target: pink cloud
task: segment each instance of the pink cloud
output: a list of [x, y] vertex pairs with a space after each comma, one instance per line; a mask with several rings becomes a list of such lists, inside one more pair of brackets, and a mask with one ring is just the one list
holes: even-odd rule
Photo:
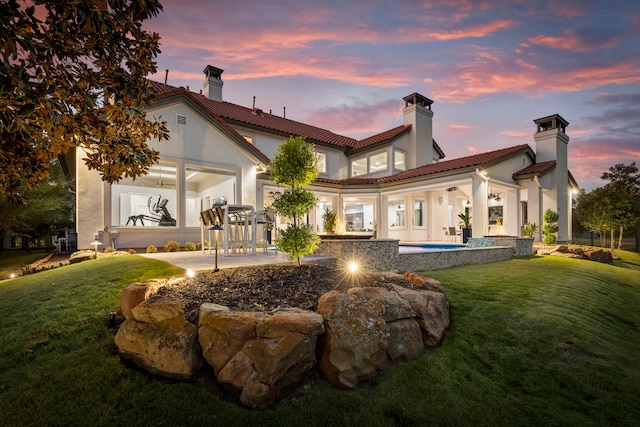
[[461, 102], [478, 97], [499, 93], [518, 93], [530, 96], [551, 92], [570, 92], [591, 89], [607, 85], [619, 85], [640, 83], [640, 70], [634, 62], [629, 60], [608, 63], [604, 65], [582, 68], [560, 72], [541, 68], [532, 63], [519, 59], [501, 58], [491, 54], [479, 54], [474, 61], [460, 64], [453, 69], [442, 72], [442, 76], [437, 85], [433, 86], [432, 93], [434, 97], [440, 100], [448, 100], [452, 102]]
[[339, 134], [357, 137], [370, 136], [389, 129], [389, 124], [385, 122], [391, 118], [397, 117], [402, 105], [400, 101], [394, 99], [372, 104], [358, 101], [354, 102], [355, 106], [349, 106], [345, 104], [333, 107], [328, 107], [314, 110], [305, 117], [301, 118], [303, 122], [312, 123], [317, 126], [327, 129]]
[[604, 48], [610, 48], [618, 45], [619, 39], [615, 37], [594, 39], [593, 37], [585, 37], [578, 35], [573, 29], [566, 29], [561, 36], [552, 36], [540, 35], [527, 39], [531, 44], [544, 46], [552, 49], [567, 50], [575, 52], [589, 52], [598, 50]]

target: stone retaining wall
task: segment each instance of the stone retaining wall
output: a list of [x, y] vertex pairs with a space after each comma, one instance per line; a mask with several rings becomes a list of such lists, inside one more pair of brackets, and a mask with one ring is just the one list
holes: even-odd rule
[[334, 257], [340, 262], [345, 262], [356, 261], [365, 268], [383, 271], [395, 271], [400, 270], [397, 268], [399, 261], [399, 241], [394, 239], [323, 239], [314, 254], [316, 256]]
[[476, 249], [466, 248], [455, 250], [429, 251], [399, 254], [399, 260], [397, 267], [397, 271], [408, 271], [413, 270], [420, 271], [441, 269], [461, 265], [476, 264], [494, 262], [507, 260], [513, 257], [513, 248], [509, 247], [486, 247]]
[[282, 309], [272, 313], [232, 311], [227, 307], [211, 303], [202, 303], [196, 326], [186, 320], [181, 302], [157, 294], [157, 281], [130, 284], [121, 294], [121, 306], [126, 319], [119, 327], [115, 340], [121, 357], [132, 361], [151, 373], [180, 378], [191, 378], [206, 362], [213, 367], [217, 382], [228, 386], [237, 393], [242, 404], [256, 408], [268, 406], [289, 390], [299, 385], [310, 370], [317, 367], [321, 376], [330, 383], [341, 388], [354, 389], [372, 380], [379, 374], [395, 364], [415, 359], [421, 355], [425, 348], [439, 345], [450, 323], [449, 304], [441, 284], [434, 279], [426, 279], [411, 273], [404, 277], [416, 285], [416, 289], [409, 289], [393, 284], [388, 288], [380, 287], [351, 288], [345, 292], [330, 291], [319, 298], [317, 312], [299, 309]]
[[482, 237], [480, 238], [469, 238], [467, 244], [469, 248], [476, 248], [499, 247], [504, 246], [513, 248], [513, 256], [517, 257], [524, 256], [529, 256], [533, 254], [533, 238], [505, 237]]
[[406, 253], [399, 253], [399, 241], [394, 239], [352, 239], [348, 240], [332, 239], [323, 239], [314, 255], [319, 256], [332, 257], [341, 262], [357, 261], [363, 268], [382, 271], [419, 271], [440, 269], [460, 265], [486, 263], [506, 260], [516, 256], [527, 256], [533, 254], [533, 240], [529, 238], [469, 238], [468, 248], [449, 250], [431, 250], [427, 251], [418, 249], [414, 252]]

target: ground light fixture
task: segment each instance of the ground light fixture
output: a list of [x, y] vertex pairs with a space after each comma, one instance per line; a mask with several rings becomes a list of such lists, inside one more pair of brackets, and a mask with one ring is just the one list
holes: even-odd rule
[[97, 259], [98, 250], [98, 246], [103, 244], [99, 241], [98, 240], [94, 240], [94, 241], [89, 244], [92, 245], [93, 245], [95, 250], [95, 258]]
[[187, 277], [190, 278], [196, 277], [195, 276], [195, 272], [191, 269], [187, 269], [186, 272]]
[[224, 230], [217, 222], [216, 224], [209, 228], [209, 230], [211, 230], [215, 232], [215, 265], [214, 272], [218, 272], [219, 271], [218, 264], [218, 232]]
[[359, 265], [355, 262], [354, 263], [353, 261], [348, 264], [348, 268], [349, 272], [353, 273], [357, 273], [359, 269]]

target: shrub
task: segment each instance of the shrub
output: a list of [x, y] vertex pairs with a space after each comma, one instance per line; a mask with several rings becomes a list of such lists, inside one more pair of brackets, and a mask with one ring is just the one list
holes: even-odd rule
[[103, 253], [110, 253], [115, 251], [115, 249], [113, 247], [109, 246], [104, 248]]
[[523, 226], [523, 235], [527, 237], [534, 237], [538, 227], [535, 223], [527, 223], [527, 224]]
[[552, 209], [547, 209], [544, 214], [543, 218], [544, 224], [542, 227], [542, 231], [544, 232], [543, 243], [545, 244], [552, 245], [557, 243], [557, 239], [556, 234], [558, 232], [559, 228], [557, 224], [559, 217], [558, 213], [551, 210]]
[[[198, 242], [196, 245], [196, 250], [202, 250], [203, 246], [203, 242]], [[205, 247], [209, 247], [209, 243], [208, 240], [205, 239], [204, 241], [204, 245]]]
[[167, 252], [176, 252], [180, 251], [180, 245], [177, 241], [173, 240], [168, 240], [164, 245], [164, 251]]
[[195, 251], [196, 249], [196, 244], [192, 242], [186, 242], [184, 247], [185, 251]]
[[137, 253], [135, 249], [131, 248], [128, 251], [129, 254], [135, 254]]
[[153, 245], [149, 245], [146, 249], [146, 253], [155, 253], [157, 252], [157, 248]]

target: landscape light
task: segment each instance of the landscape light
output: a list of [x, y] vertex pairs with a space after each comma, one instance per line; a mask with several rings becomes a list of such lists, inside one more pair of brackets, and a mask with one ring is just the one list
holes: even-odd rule
[[95, 256], [97, 260], [98, 250], [98, 246], [103, 244], [99, 241], [98, 240], [94, 240], [94, 241], [90, 243], [90, 245], [94, 245], [95, 249]]
[[191, 269], [187, 269], [186, 272], [187, 277], [191, 278], [195, 277], [195, 272]]
[[218, 232], [224, 230], [217, 222], [216, 224], [209, 228], [209, 230], [213, 230], [215, 233], [215, 267], [214, 272], [218, 272], [219, 271], [218, 264]]
[[355, 262], [350, 262], [348, 266], [348, 270], [352, 273], [356, 273], [358, 271], [359, 267], [359, 265]]

